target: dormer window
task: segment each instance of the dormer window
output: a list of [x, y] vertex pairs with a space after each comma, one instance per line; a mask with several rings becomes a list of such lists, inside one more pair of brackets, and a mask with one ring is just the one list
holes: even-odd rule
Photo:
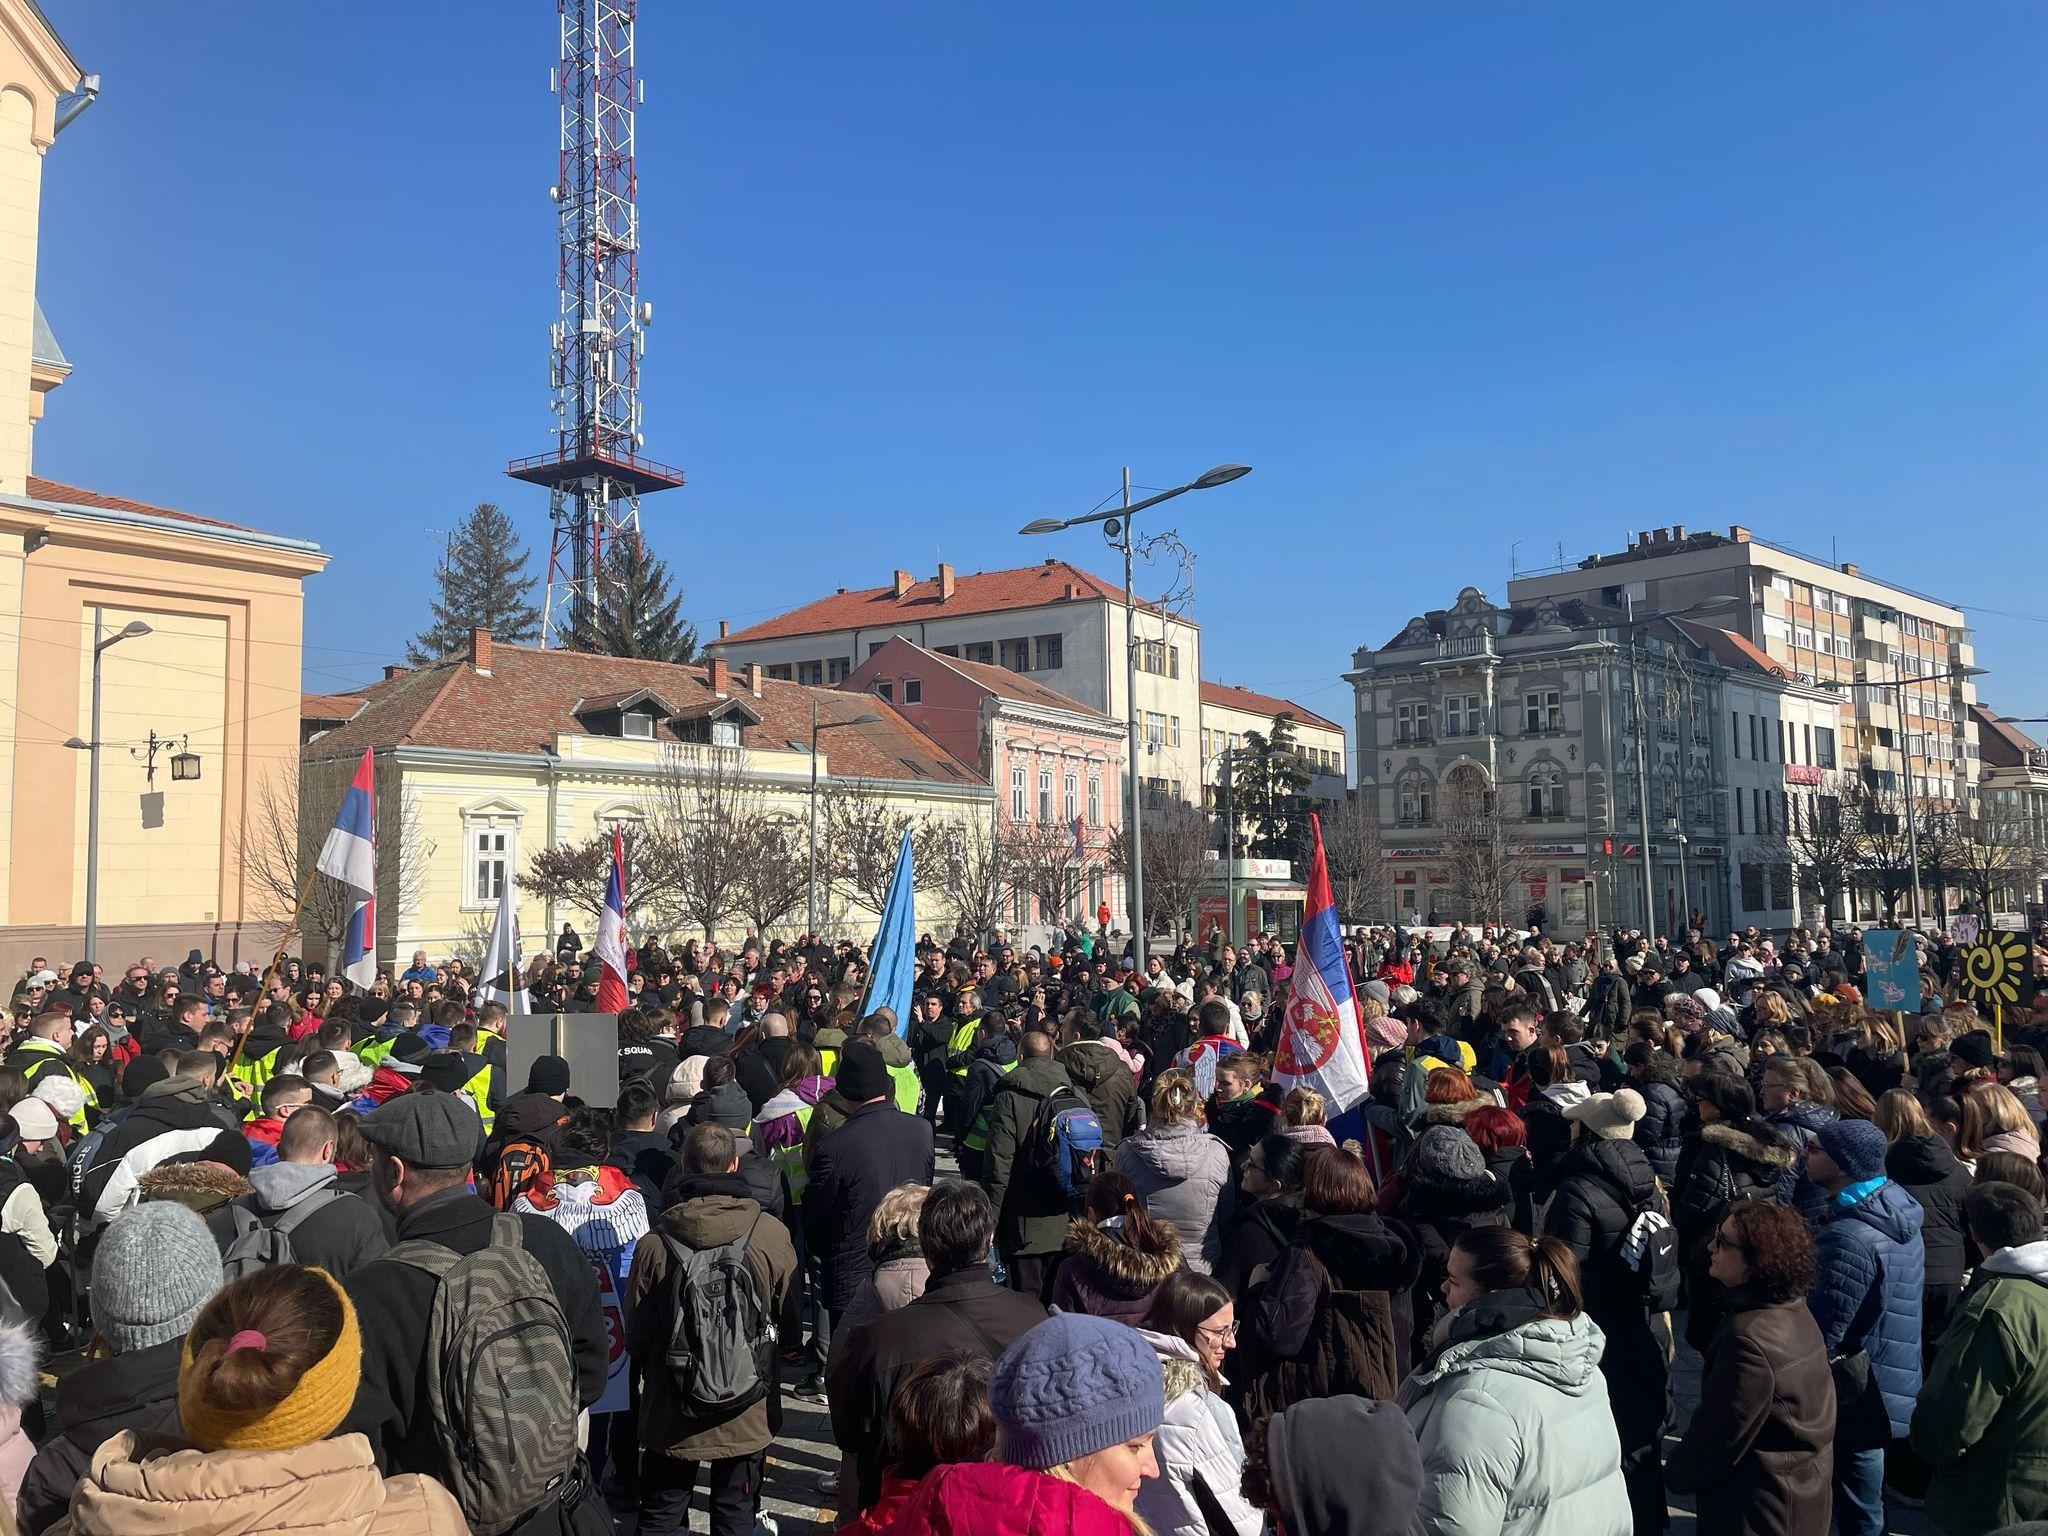
[[736, 718], [727, 717], [711, 720], [711, 744], [720, 747], [738, 747], [741, 743], [741, 722]]
[[654, 732], [654, 717], [646, 712], [636, 710], [624, 713], [620, 718], [621, 729], [620, 734], [624, 737], [634, 739], [652, 739]]
[[625, 692], [586, 698], [579, 702], [574, 713], [586, 732], [595, 736], [648, 740], [655, 738], [657, 723], [674, 714], [674, 706], [650, 689], [640, 688]]

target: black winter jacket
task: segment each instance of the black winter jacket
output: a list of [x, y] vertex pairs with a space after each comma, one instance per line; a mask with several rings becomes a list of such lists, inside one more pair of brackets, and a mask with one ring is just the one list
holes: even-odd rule
[[1961, 1287], [1967, 1265], [1963, 1203], [1973, 1178], [1940, 1135], [1903, 1138], [1888, 1150], [1885, 1174], [1905, 1189], [1922, 1207], [1925, 1217], [1921, 1232], [1925, 1261], [1925, 1284], [1928, 1288]]
[[802, 1220], [810, 1252], [824, 1263], [826, 1278], [825, 1304], [834, 1311], [845, 1310], [873, 1271], [865, 1238], [869, 1219], [887, 1191], [902, 1183], [930, 1184], [934, 1172], [933, 1132], [921, 1116], [908, 1115], [887, 1098], [857, 1106], [843, 1123], [816, 1143], [802, 1207]]
[[1557, 1189], [1545, 1215], [1545, 1231], [1570, 1247], [1579, 1264], [1585, 1311], [1610, 1336], [1620, 1328], [1641, 1323], [1646, 1315], [1636, 1274], [1621, 1250], [1632, 1223], [1643, 1210], [1665, 1211], [1647, 1155], [1632, 1140], [1588, 1138], [1573, 1147], [1560, 1164]]
[[1698, 1265], [1702, 1273], [1708, 1240], [1733, 1202], [1747, 1197], [1778, 1204], [1782, 1177], [1796, 1166], [1795, 1152], [1771, 1127], [1755, 1119], [1745, 1122], [1715, 1121], [1702, 1124], [1682, 1150], [1671, 1203], [1674, 1223], [1678, 1230], [1682, 1258], [1689, 1271]]
[[1427, 1178], [1413, 1159], [1402, 1175], [1400, 1215], [1418, 1240], [1420, 1269], [1413, 1296], [1412, 1360], [1421, 1358], [1425, 1338], [1444, 1308], [1442, 1292], [1451, 1247], [1471, 1227], [1510, 1224], [1516, 1196], [1507, 1179], [1488, 1171], [1473, 1179]]
[[1420, 1247], [1406, 1225], [1367, 1214], [1308, 1216], [1275, 1267], [1270, 1280], [1247, 1309], [1246, 1331], [1257, 1367], [1246, 1388], [1252, 1418], [1262, 1418], [1307, 1398], [1349, 1394], [1390, 1401], [1411, 1367], [1412, 1291], [1420, 1271]]
[[16, 1507], [23, 1536], [39, 1536], [66, 1516], [73, 1491], [89, 1466], [93, 1455], [104, 1442], [124, 1430], [175, 1435], [179, 1430], [177, 1390], [183, 1336], [140, 1351], [88, 1361], [62, 1379], [56, 1391], [55, 1434], [39, 1448], [24, 1477]]
[[1683, 1140], [1683, 1123], [1687, 1106], [1676, 1085], [1682, 1073], [1679, 1061], [1663, 1052], [1657, 1052], [1643, 1068], [1630, 1071], [1623, 1084], [1634, 1089], [1643, 1097], [1646, 1109], [1645, 1117], [1635, 1125], [1633, 1139], [1668, 1192], [1675, 1182]]
[[[360, 1316], [375, 1322], [364, 1329], [361, 1379], [352, 1408], [336, 1434], [355, 1432], [367, 1435], [379, 1467], [385, 1474], [418, 1473], [442, 1477], [444, 1470], [425, 1399], [430, 1314], [439, 1285], [427, 1272], [386, 1258], [357, 1269], [343, 1283]], [[579, 1402], [586, 1409], [601, 1397], [609, 1375], [609, 1336], [591, 1262], [564, 1229], [545, 1216], [518, 1214], [522, 1247], [539, 1262], [552, 1284], [568, 1327]], [[496, 1211], [486, 1202], [459, 1186], [430, 1196], [399, 1214], [400, 1240], [424, 1239], [466, 1255], [486, 1248]]]
[[1225, 1236], [1221, 1255], [1211, 1276], [1229, 1289], [1241, 1305], [1246, 1299], [1253, 1272], [1263, 1265], [1270, 1271], [1305, 1220], [1298, 1191], [1246, 1204], [1240, 1196], [1240, 1217]]

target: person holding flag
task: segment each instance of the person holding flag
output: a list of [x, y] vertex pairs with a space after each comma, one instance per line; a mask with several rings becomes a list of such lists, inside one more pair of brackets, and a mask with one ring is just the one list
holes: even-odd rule
[[613, 857], [607, 880], [603, 911], [599, 920], [593, 951], [600, 970], [595, 1012], [602, 1014], [616, 1014], [628, 1007], [629, 997], [625, 920], [623, 915], [626, 884], [622, 831], [615, 826], [612, 833]]
[[1280, 1094], [1298, 1085], [1321, 1093], [1332, 1117], [1351, 1109], [1368, 1095], [1370, 1076], [1355, 993], [1341, 939], [1318, 817], [1311, 814], [1312, 848], [1303, 921], [1300, 929], [1290, 991], [1274, 1059], [1272, 1078]]
[[366, 989], [376, 980], [375, 849], [374, 771], [373, 750], [366, 747], [319, 856], [316, 869], [340, 882], [354, 898], [343, 937], [340, 973], [359, 988]]

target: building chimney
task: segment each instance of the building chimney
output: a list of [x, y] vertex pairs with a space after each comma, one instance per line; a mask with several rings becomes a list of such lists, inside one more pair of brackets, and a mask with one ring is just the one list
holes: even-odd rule
[[743, 668], [743, 675], [746, 687], [753, 696], [759, 697], [762, 691], [763, 667], [759, 662], [750, 662]]
[[1731, 541], [1739, 544], [1751, 542], [1752, 535], [1749, 529], [1741, 525], [1730, 525], [1729, 536]]
[[1840, 568], [1843, 574], [1851, 576], [1857, 576], [1861, 574], [1859, 568], [1855, 563], [1847, 562], [1842, 562]]
[[728, 693], [729, 677], [729, 664], [724, 657], [712, 657], [708, 665], [708, 685], [717, 697], [726, 697]]
[[723, 640], [729, 636], [729, 622], [723, 618], [718, 621], [718, 639]]
[[399, 664], [385, 664], [383, 671], [383, 680], [389, 680], [402, 674], [409, 670], [406, 666]]
[[1673, 529], [1673, 541], [1682, 543], [1686, 536], [1686, 530], [1684, 525], [1675, 525]]
[[1062, 595], [1065, 600], [1076, 600], [1082, 595], [1077, 583], [1069, 581], [1064, 584]]
[[914, 583], [911, 573], [900, 568], [893, 571], [893, 595], [899, 601], [905, 597]]
[[491, 676], [492, 652], [492, 636], [488, 629], [473, 626], [469, 632], [469, 664], [481, 676]]
[[955, 590], [955, 578], [954, 567], [947, 563], [939, 563], [937, 577], [940, 600], [943, 603], [951, 600]]

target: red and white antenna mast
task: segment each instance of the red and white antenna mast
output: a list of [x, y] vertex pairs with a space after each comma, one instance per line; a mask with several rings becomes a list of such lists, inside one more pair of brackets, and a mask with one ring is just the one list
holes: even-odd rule
[[512, 462], [508, 475], [549, 488], [552, 528], [542, 644], [564, 646], [597, 601], [609, 553], [622, 539], [638, 549], [640, 496], [683, 484], [682, 472], [644, 457], [639, 373], [652, 306], [640, 302], [637, 285], [638, 230], [634, 111], [644, 97], [635, 64], [634, 30], [638, 0], [560, 0], [560, 62], [555, 73], [560, 119], [560, 169], [552, 195], [559, 209], [559, 314], [552, 330], [550, 373], [556, 441], [553, 451]]

